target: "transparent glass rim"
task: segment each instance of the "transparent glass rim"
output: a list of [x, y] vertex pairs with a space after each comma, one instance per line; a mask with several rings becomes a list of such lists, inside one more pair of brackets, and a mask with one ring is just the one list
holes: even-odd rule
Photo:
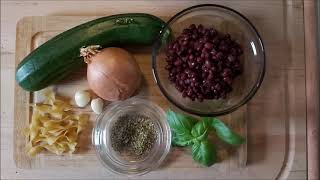
[[[155, 81], [161, 91], [161, 93], [165, 96], [168, 101], [182, 110], [188, 113], [200, 116], [204, 116], [211, 117], [223, 115], [228, 114], [236, 110], [240, 107], [247, 103], [253, 97], [260, 87], [263, 81], [265, 73], [266, 54], [264, 44], [260, 35], [254, 25], [243, 15], [239, 12], [231, 8], [225, 6], [214, 4], [199, 4], [201, 5], [196, 5], [185, 9], [181, 11], [172, 17], [166, 24], [162, 29], [159, 36], [152, 49], [152, 70]], [[165, 34], [166, 30], [170, 28], [170, 25], [180, 18], [180, 16], [187, 12], [195, 10], [199, 8], [203, 8], [204, 7], [211, 7], [220, 8], [231, 12], [237, 15], [250, 25], [253, 30], [259, 42], [261, 49], [263, 57], [259, 75], [253, 87], [247, 95], [238, 103], [224, 110], [215, 112], [205, 113], [197, 111], [184, 107], [171, 98], [164, 88], [159, 79], [159, 76], [157, 70], [157, 57], [158, 51], [161, 46], [161, 40], [163, 35]]]
[[[106, 107], [102, 113], [98, 116], [93, 129], [92, 134], [92, 144], [95, 150], [96, 155], [102, 165], [109, 170], [114, 173], [120, 175], [125, 175], [129, 177], [139, 176], [147, 173], [159, 167], [166, 158], [171, 148], [171, 131], [168, 123], [166, 120], [166, 114], [163, 109], [154, 103], [148, 100], [140, 98], [134, 97], [127, 100], [112, 103]], [[103, 159], [101, 153], [98, 148], [100, 140], [96, 138], [102, 138], [96, 134], [103, 135], [100, 131], [98, 127], [106, 113], [120, 106], [127, 105], [133, 105], [137, 103], [145, 105], [151, 109], [153, 109], [159, 113], [160, 117], [164, 117], [158, 120], [161, 127], [162, 134], [157, 134], [167, 137], [163, 139], [163, 141], [165, 147], [163, 152], [160, 152], [160, 157], [155, 159], [154, 163], [150, 164], [141, 170], [137, 170], [131, 171], [127, 170], [118, 170], [112, 166], [107, 163], [114, 163], [118, 165], [116, 161], [114, 161], [110, 154], [106, 154], [107, 162]], [[153, 158], [156, 156], [151, 156], [149, 157]]]

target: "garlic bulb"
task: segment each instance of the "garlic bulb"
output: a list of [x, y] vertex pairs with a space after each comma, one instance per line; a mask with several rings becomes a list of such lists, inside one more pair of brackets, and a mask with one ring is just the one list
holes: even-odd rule
[[82, 91], [77, 91], [75, 94], [75, 101], [77, 105], [77, 106], [82, 107], [84, 107], [89, 103], [90, 99], [90, 93], [86, 91], [80, 90]]
[[102, 99], [100, 98], [95, 98], [97, 99], [93, 99], [91, 102], [91, 107], [93, 111], [97, 114], [100, 114], [102, 112], [104, 103]]

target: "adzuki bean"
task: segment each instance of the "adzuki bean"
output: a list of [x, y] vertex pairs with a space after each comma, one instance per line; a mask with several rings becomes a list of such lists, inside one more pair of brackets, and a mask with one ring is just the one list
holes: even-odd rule
[[187, 97], [194, 101], [196, 100], [200, 102], [206, 99], [225, 99], [228, 93], [232, 92], [232, 85], [234, 78], [242, 73], [242, 69], [240, 61], [240, 57], [243, 53], [241, 46], [236, 41], [232, 39], [230, 34], [224, 34], [213, 28], [206, 28], [200, 24], [197, 27], [195, 24], [191, 24], [190, 26], [182, 31], [182, 34], [169, 44], [166, 53], [167, 56], [165, 69], [169, 72], [169, 80], [175, 86], [178, 91], [182, 93], [182, 97]]

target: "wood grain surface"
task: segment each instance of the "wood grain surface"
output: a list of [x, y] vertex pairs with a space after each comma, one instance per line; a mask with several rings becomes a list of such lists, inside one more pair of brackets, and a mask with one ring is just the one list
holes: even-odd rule
[[[160, 179], [193, 179], [197, 178], [206, 179], [274, 179], [278, 177], [285, 179], [306, 179], [307, 172], [306, 159], [306, 91], [305, 82], [304, 34], [303, 0], [275, 0], [271, 1], [265, 0], [258, 1], [248, 0], [222, 0], [220, 1], [181, 1], [177, 2], [167, 1], [116, 1], [1, 1], [1, 179], [101, 179], [106, 177], [126, 179], [127, 178], [110, 175], [102, 168], [84, 168], [78, 167], [44, 168], [28, 170], [16, 168], [13, 158], [13, 149], [14, 83], [15, 31], [17, 21], [24, 16], [55, 15], [97, 16], [128, 12], [144, 12], [159, 15], [164, 14], [171, 16], [186, 7], [201, 3], [215, 3], [228, 6], [241, 12], [254, 24], [260, 33], [266, 46], [267, 56], [267, 72], [262, 87], [247, 106], [248, 114], [246, 119], [248, 123], [248, 166], [244, 168], [235, 168], [231, 171], [225, 172], [216, 168], [211, 171], [201, 168], [197, 171], [193, 171], [189, 168], [181, 168], [175, 167], [173, 172], [163, 173], [166, 169], [161, 169], [139, 179], [147, 179], [151, 176]], [[179, 161], [192, 161], [177, 155], [172, 161], [172, 166]], [[293, 143], [287, 143], [289, 139]]]
[[[14, 142], [14, 157], [17, 167], [30, 169], [37, 168], [81, 167], [101, 167], [100, 163], [96, 157], [91, 141], [92, 128], [95, 124], [97, 116], [91, 111], [90, 106], [82, 109], [77, 108], [76, 111], [84, 112], [90, 115], [90, 122], [80, 135], [78, 149], [76, 153], [71, 155], [66, 154], [60, 157], [54, 154], [48, 153], [44, 153], [32, 158], [28, 157], [25, 151], [26, 139], [22, 132], [24, 128], [28, 126], [31, 121], [32, 110], [29, 106], [40, 101], [44, 97], [41, 91], [29, 93], [25, 91], [16, 84], [15, 91]], [[31, 51], [56, 35], [72, 27], [98, 17], [78, 17], [74, 16], [66, 17], [50, 16], [52, 17], [27, 17], [20, 21], [17, 26], [16, 59], [16, 66]], [[174, 109], [161, 94], [153, 78], [151, 63], [151, 47], [127, 47], [126, 49], [133, 54], [139, 65], [143, 75], [143, 79], [141, 87], [136, 97], [147, 99], [162, 107], [165, 111], [169, 108]], [[57, 94], [71, 98], [71, 104], [75, 104], [73, 97], [76, 91], [81, 89], [85, 90], [89, 88], [86, 78], [86, 73], [85, 69], [81, 69], [73, 73], [63, 80], [49, 88], [54, 89]], [[235, 149], [221, 143], [216, 146], [224, 153], [218, 153], [218, 158], [221, 163], [220, 168], [225, 171], [229, 171], [228, 167], [240, 167], [245, 166], [246, 162], [247, 145], [246, 143]], [[246, 105], [238, 111], [220, 118], [243, 136], [246, 137], [246, 128], [245, 115]], [[195, 163], [191, 161], [178, 161], [174, 167], [187, 167], [197, 171], [199, 166]], [[176, 155], [183, 157], [182, 159], [186, 159], [191, 154], [182, 152], [177, 147], [169, 154], [168, 161], [174, 159]], [[164, 168], [170, 172], [172, 166], [169, 165]]]
[[[319, 102], [320, 100], [320, 91], [319, 87], [320, 77], [320, 57], [317, 57], [317, 42], [316, 31], [317, 33], [316, 24], [316, 0], [305, 0], [305, 4], [304, 8], [305, 12], [305, 38], [306, 60], [306, 75], [307, 109], [307, 124], [308, 132], [307, 130], [308, 144], [308, 179], [318, 179], [320, 178], [319, 174], [320, 162], [319, 150], [320, 146], [319, 141], [320, 134], [319, 130], [320, 108]], [[320, 29], [318, 29], [319, 34]]]

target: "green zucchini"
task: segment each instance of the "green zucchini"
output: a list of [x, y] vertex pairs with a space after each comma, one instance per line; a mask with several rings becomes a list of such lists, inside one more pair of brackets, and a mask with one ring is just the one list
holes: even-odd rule
[[16, 80], [22, 88], [28, 91], [37, 91], [57, 82], [72, 72], [75, 71], [85, 64], [79, 52], [80, 48], [84, 46], [95, 45], [99, 45], [103, 47], [117, 46], [134, 44], [141, 45], [149, 45], [154, 43], [165, 23], [160, 19], [152, 15], [140, 13], [128, 13], [99, 18], [75, 27], [64, 32], [51, 39], [33, 51], [26, 57], [21, 62], [17, 67], [16, 72]]

